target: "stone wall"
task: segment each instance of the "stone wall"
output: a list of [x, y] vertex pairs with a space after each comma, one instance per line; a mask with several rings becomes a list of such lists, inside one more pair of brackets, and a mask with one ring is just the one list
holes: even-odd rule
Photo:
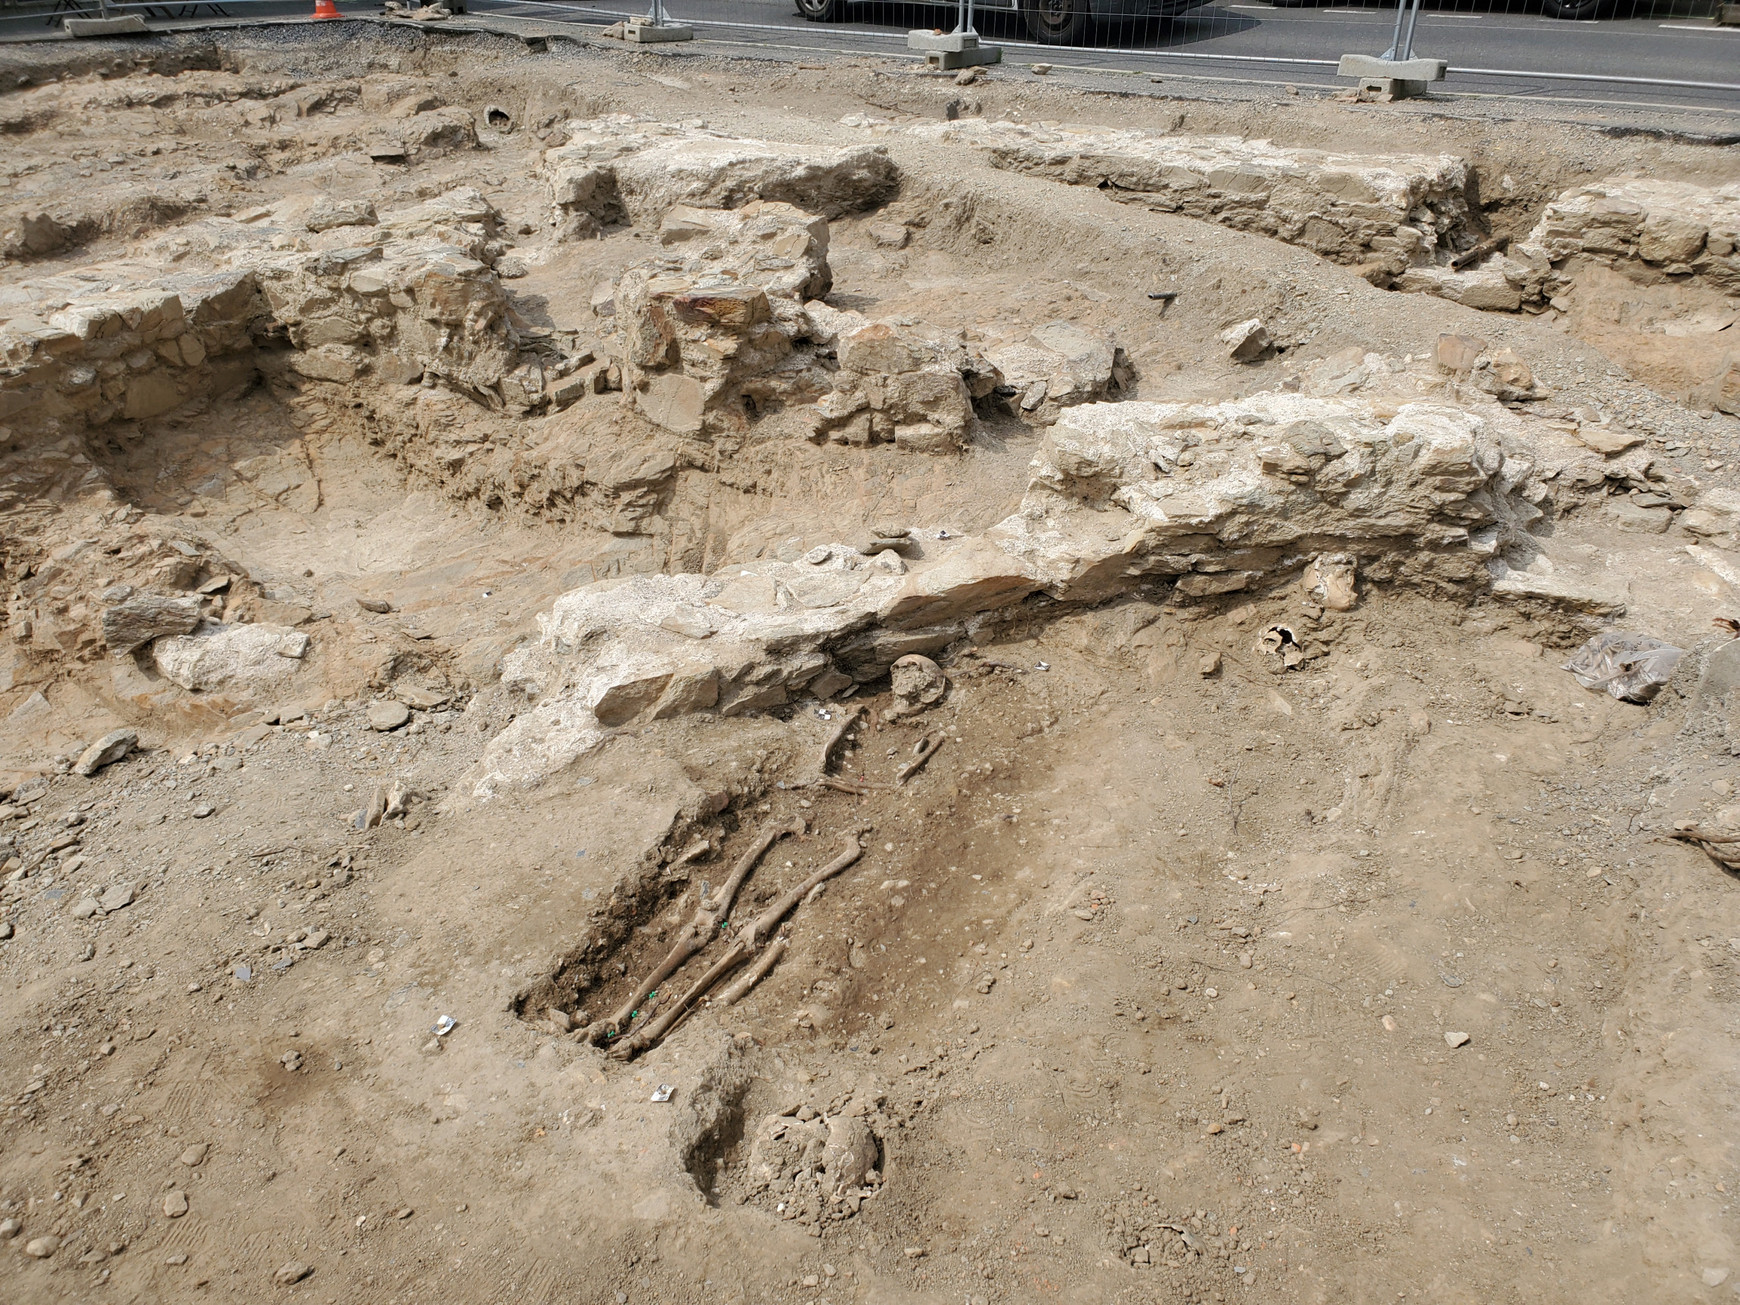
[[1356, 155], [1280, 147], [1263, 140], [1168, 135], [1150, 131], [970, 119], [911, 128], [919, 137], [983, 150], [995, 166], [1075, 185], [1100, 187], [1118, 199], [1275, 237], [1343, 263], [1371, 264], [1396, 275], [1425, 252], [1463, 237], [1470, 221], [1468, 198], [1469, 171], [1465, 161], [1448, 155]]
[[731, 210], [755, 200], [781, 201], [830, 219], [875, 208], [895, 196], [900, 181], [897, 168], [881, 147], [829, 148], [736, 138], [701, 126], [659, 123], [622, 114], [605, 118], [569, 122], [567, 143], [545, 152], [542, 168], [560, 224], [572, 235], [586, 235], [618, 222], [654, 225], [676, 204]]
[[0, 326], [0, 426], [80, 429], [120, 418], [138, 420], [162, 415], [194, 396], [223, 387], [248, 371], [239, 358], [254, 348], [250, 330], [264, 312], [258, 282], [251, 271], [235, 270], [199, 276], [173, 276], [121, 294], [93, 292], [89, 283], [66, 278], [33, 284], [41, 316], [15, 317]]
[[[508, 314], [508, 295], [492, 267], [496, 213], [476, 190], [463, 189], [377, 220], [366, 204], [338, 214], [346, 220], [328, 225], [333, 213], [207, 220], [178, 229], [152, 250], [164, 259], [199, 252], [220, 269], [203, 275], [164, 274], [162, 263], [120, 264], [22, 284], [9, 297], [35, 310], [0, 322], [0, 424], [15, 430], [77, 430], [114, 420], [155, 418], [200, 395], [224, 390], [253, 375], [255, 348], [280, 341], [291, 346], [290, 368], [313, 379], [347, 382], [369, 374], [398, 384], [431, 374], [498, 408], [526, 409], [546, 400], [542, 363], [521, 358], [520, 341]], [[139, 284], [117, 294], [108, 285], [131, 280]]]
[[1548, 205], [1527, 238], [1461, 269], [1428, 260], [1407, 268], [1392, 285], [1398, 290], [1433, 294], [1474, 308], [1503, 311], [1540, 311], [1574, 286], [1578, 261], [1589, 260], [1610, 266], [1644, 282], [1700, 283], [1728, 295], [1740, 295], [1740, 183], [1718, 188], [1632, 177], [1608, 178], [1566, 191]]
[[1099, 602], [1140, 586], [1170, 585], [1175, 600], [1196, 601], [1274, 586], [1319, 560], [1315, 583], [1331, 571], [1346, 602], [1362, 577], [1470, 592], [1487, 586], [1503, 555], [1551, 505], [1550, 481], [1603, 480], [1590, 450], [1481, 396], [1478, 409], [1441, 399], [1400, 404], [1387, 400], [1268, 392], [1223, 404], [1093, 403], [1065, 409], [1041, 445], [1020, 510], [981, 536], [950, 537], [947, 531], [902, 531], [873, 540], [817, 546], [801, 558], [727, 564], [711, 575], [660, 575], [594, 584], [567, 594], [540, 621], [541, 637], [504, 660], [503, 682], [530, 702], [490, 747], [468, 780], [479, 795], [536, 781], [602, 742], [611, 728], [695, 712], [732, 715], [834, 696], [853, 683], [876, 679], [904, 654], [936, 652], [1037, 591], [1066, 602]]
[[1542, 251], [1556, 268], [1578, 256], [1667, 277], [1696, 276], [1728, 294], [1740, 295], [1740, 182], [1717, 188], [1644, 178], [1619, 176], [1567, 191], [1549, 204], [1525, 243]]

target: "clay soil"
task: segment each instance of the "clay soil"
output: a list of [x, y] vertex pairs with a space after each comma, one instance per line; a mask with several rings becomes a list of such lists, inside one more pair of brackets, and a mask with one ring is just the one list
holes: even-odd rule
[[[1740, 1282], [1731, 1198], [1740, 930], [1733, 875], [1668, 831], [1725, 803], [1737, 780], [1713, 686], [1683, 677], [1646, 707], [1583, 688], [1560, 666], [1582, 625], [1477, 599], [1368, 586], [1354, 611], [1309, 614], [1298, 587], [1182, 605], [1157, 586], [1091, 609], [1033, 600], [943, 656], [949, 696], [911, 721], [890, 721], [886, 679], [842, 703], [628, 728], [536, 789], [475, 800], [461, 778], [519, 705], [497, 682], [500, 661], [559, 593], [608, 575], [716, 566], [888, 518], [968, 533], [1014, 509], [1038, 435], [994, 424], [959, 458], [751, 443], [723, 467], [684, 470], [648, 529], [613, 534], [512, 493], [499, 463], [460, 476], [394, 459], [322, 384], [283, 375], [169, 416], [92, 435], [87, 454], [101, 482], [37, 488], [3, 520], [8, 588], [68, 545], [162, 527], [214, 542], [322, 643], [321, 688], [229, 719], [118, 659], [0, 652], [9, 856], [80, 852], [11, 899], [0, 954], [0, 1102], [0, 1297], [8, 1301], [865, 1302], [1718, 1301]], [[961, 88], [867, 63], [808, 69], [579, 50], [547, 54], [393, 34], [193, 41], [103, 69], [20, 60], [4, 103], [14, 186], [68, 195], [124, 171], [160, 176], [164, 146], [200, 179], [181, 213], [97, 214], [75, 248], [2, 269], [8, 281], [110, 261], [199, 211], [233, 212], [313, 188], [406, 203], [463, 183], [481, 187], [525, 240], [530, 272], [509, 284], [529, 324], [592, 333], [591, 289], [649, 250], [644, 232], [549, 246], [535, 135], [569, 115], [682, 112], [745, 132], [824, 142], [839, 116], [989, 113], [1268, 135], [1286, 144], [1454, 150], [1515, 181], [1486, 221], [1521, 231], [1564, 184], [1629, 168], [1709, 182], [1717, 151], [1539, 121], [1373, 116], [1373, 106], [1116, 102], [1055, 89]], [[892, 220], [965, 204], [947, 239], [889, 251], [854, 217], [833, 224], [834, 303], [978, 330], [1070, 317], [1115, 334], [1146, 397], [1229, 398], [1348, 349], [1425, 357], [1442, 329], [1511, 344], [1557, 394], [1641, 427], [1695, 485], [1730, 486], [1737, 423], [1681, 404], [1699, 377], [1622, 335], [1386, 293], [1304, 251], [906, 147]], [[657, 1048], [625, 1063], [549, 1017], [604, 1019], [763, 825], [794, 820], [744, 890], [749, 911], [862, 837], [862, 858], [794, 916], [789, 954], [742, 1003], [699, 1011]], [[310, 116], [250, 119], [248, 104], [364, 71], [432, 78], [449, 104], [504, 107], [515, 129], [384, 174]], [[1562, 567], [1632, 580], [1627, 625], [1695, 649], [1687, 667], [1718, 666], [1711, 618], [1734, 614], [1732, 581], [1658, 537], [1621, 534], [1595, 513], [1552, 523], [1546, 546]], [[750, 1145], [766, 1115], [846, 1110], [872, 1122], [880, 1179], [850, 1218], [755, 1190]], [[1254, 370], [1225, 361], [1215, 332], [1252, 314], [1267, 318], [1284, 354]], [[869, 793], [801, 786], [844, 707], [867, 711], [835, 771]], [[66, 772], [79, 746], [124, 721], [142, 746], [90, 780]], [[1277, 622], [1327, 644], [1328, 654], [1286, 673], [1258, 641]], [[365, 707], [414, 683], [428, 694], [409, 731], [372, 731]], [[352, 812], [395, 779], [414, 795], [405, 814], [358, 832]], [[236, 468], [282, 457], [308, 489], [272, 494]], [[125, 881], [132, 903], [86, 920], [66, 908]], [[923, 734], [943, 744], [907, 784], [893, 778]], [[710, 850], [668, 874], [674, 854], [705, 838]]]

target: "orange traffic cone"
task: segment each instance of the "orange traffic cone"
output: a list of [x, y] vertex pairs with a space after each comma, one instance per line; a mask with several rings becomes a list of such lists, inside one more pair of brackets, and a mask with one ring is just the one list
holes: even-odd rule
[[342, 17], [332, 0], [317, 0], [312, 17], [314, 19], [334, 19]]

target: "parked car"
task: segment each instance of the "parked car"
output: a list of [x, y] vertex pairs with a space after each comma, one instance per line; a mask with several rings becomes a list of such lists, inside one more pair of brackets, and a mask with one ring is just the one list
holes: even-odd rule
[[[1028, 33], [1036, 42], [1061, 45], [1084, 44], [1090, 40], [1097, 25], [1173, 16], [1204, 4], [1210, 0], [974, 0], [977, 11], [1019, 12]], [[795, 0], [798, 11], [811, 22], [846, 21], [852, 5], [865, 0]]]

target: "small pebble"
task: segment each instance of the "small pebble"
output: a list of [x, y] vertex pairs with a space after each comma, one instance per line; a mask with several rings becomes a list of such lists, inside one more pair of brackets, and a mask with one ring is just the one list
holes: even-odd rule
[[1470, 1034], [1464, 1031], [1445, 1031], [1444, 1036], [1445, 1043], [1451, 1048], [1458, 1048], [1470, 1042]]
[[166, 1217], [172, 1219], [180, 1218], [187, 1214], [189, 1209], [189, 1203], [186, 1194], [179, 1190], [172, 1190], [165, 1195], [162, 1204], [163, 1212]]
[[45, 1259], [53, 1255], [60, 1245], [60, 1239], [53, 1235], [47, 1235], [42, 1237], [30, 1239], [25, 1245], [25, 1254], [34, 1258]]
[[179, 1157], [180, 1164], [190, 1167], [196, 1167], [201, 1164], [208, 1154], [209, 1145], [205, 1143], [199, 1143], [190, 1146], [181, 1153]]

